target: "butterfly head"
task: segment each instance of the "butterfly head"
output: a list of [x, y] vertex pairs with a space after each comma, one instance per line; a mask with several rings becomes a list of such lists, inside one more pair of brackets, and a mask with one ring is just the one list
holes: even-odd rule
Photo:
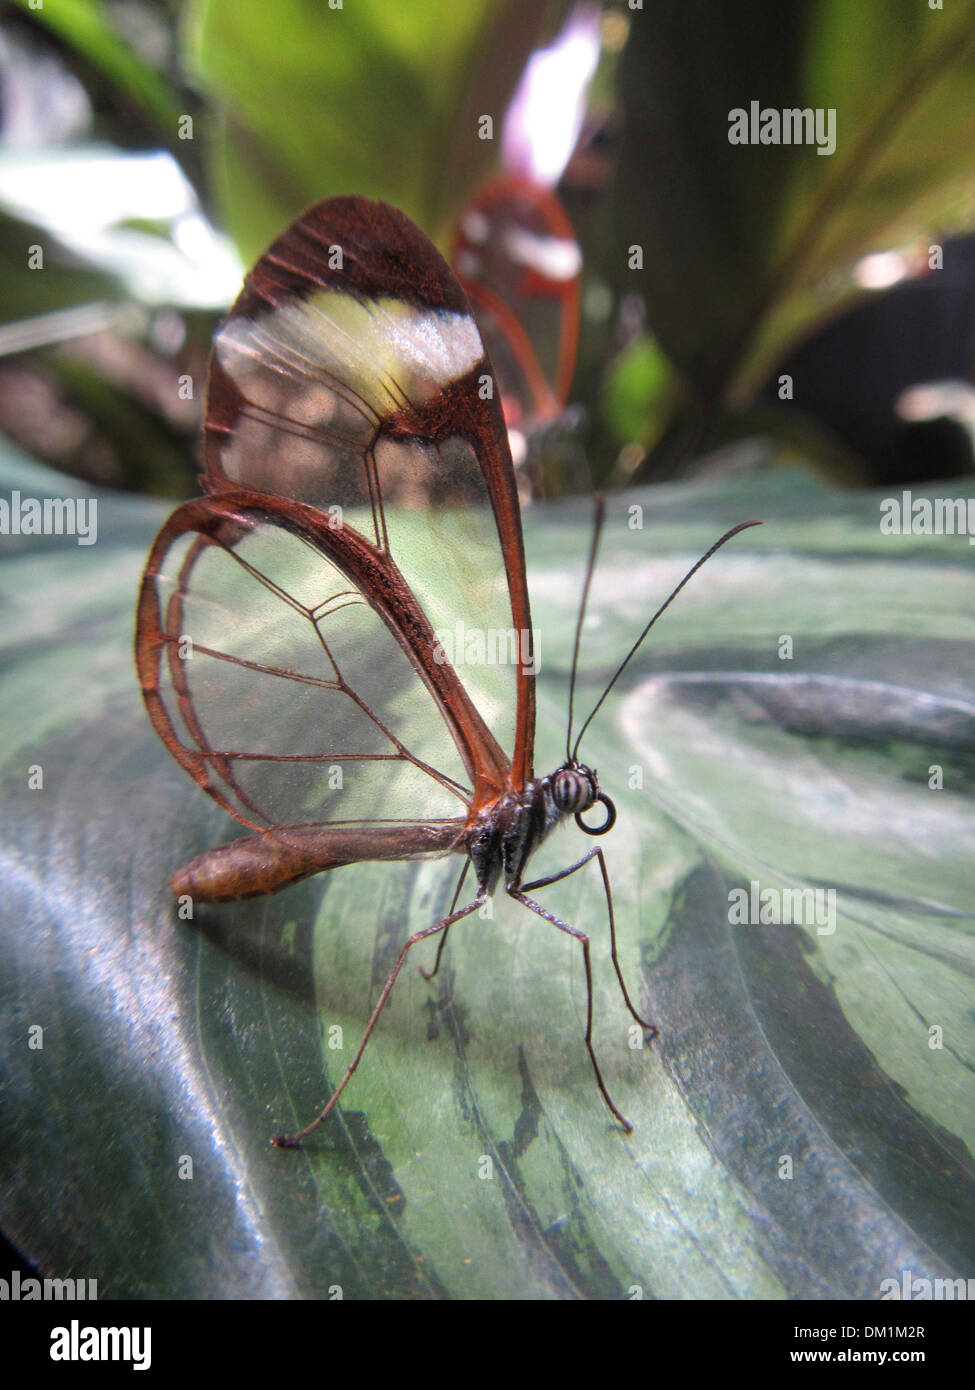
[[[577, 824], [586, 834], [599, 835], [609, 832], [616, 820], [616, 810], [611, 800], [600, 790], [596, 771], [573, 759], [569, 759], [552, 777], [552, 795], [559, 812], [564, 815], [573, 814]], [[583, 814], [592, 808], [597, 802], [602, 803], [606, 810], [605, 820], [597, 826], [587, 825], [582, 818]]]

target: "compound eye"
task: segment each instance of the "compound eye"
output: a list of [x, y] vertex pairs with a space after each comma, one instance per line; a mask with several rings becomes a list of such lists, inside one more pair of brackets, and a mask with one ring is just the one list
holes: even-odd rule
[[592, 784], [589, 779], [580, 773], [569, 769], [563, 769], [556, 774], [553, 784], [553, 795], [557, 808], [564, 813], [578, 813], [587, 809], [593, 804], [595, 794]]

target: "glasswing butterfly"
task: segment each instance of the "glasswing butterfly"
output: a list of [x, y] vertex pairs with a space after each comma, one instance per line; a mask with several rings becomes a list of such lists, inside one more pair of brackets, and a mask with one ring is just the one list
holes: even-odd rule
[[[317, 204], [291, 225], [258, 261], [213, 343], [204, 434], [204, 497], [179, 506], [162, 528], [149, 554], [137, 607], [136, 661], [149, 718], [175, 760], [250, 834], [198, 856], [171, 879], [172, 890], [197, 902], [223, 902], [270, 894], [312, 874], [355, 862], [465, 856], [449, 914], [407, 939], [374, 1008], [355, 1058], [321, 1114], [301, 1132], [272, 1142], [294, 1148], [327, 1117], [350, 1079], [409, 952], [420, 941], [440, 935], [435, 975], [449, 927], [480, 909], [497, 887], [581, 944], [588, 994], [586, 1044], [605, 1105], [627, 1133], [633, 1128], [609, 1096], [592, 1044], [592, 992], [589, 938], [530, 896], [597, 859], [605, 890], [613, 963], [629, 1013], [652, 1036], [657, 1032], [630, 1000], [619, 964], [608, 872], [598, 846], [560, 873], [525, 882], [530, 855], [569, 815], [590, 836], [608, 832], [617, 814], [593, 770], [580, 762], [569, 733], [564, 763], [548, 776], [534, 776], [535, 667], [520, 515], [504, 420], [480, 337], [458, 281], [426, 237], [398, 210], [357, 196]], [[598, 703], [597, 709], [661, 611], [736, 526], [703, 557], [648, 624]], [[576, 654], [599, 532], [597, 524], [576, 634]], [[484, 657], [469, 659], [470, 632], [480, 632]], [[470, 867], [476, 884], [469, 901], [457, 906]], [[599, 804], [604, 814], [594, 826], [582, 818]]]
[[568, 402], [578, 343], [582, 257], [569, 218], [553, 193], [523, 177], [509, 174], [494, 177], [481, 187], [461, 214], [451, 247], [450, 261], [477, 319], [482, 338], [488, 343], [507, 427], [529, 432], [557, 419]]

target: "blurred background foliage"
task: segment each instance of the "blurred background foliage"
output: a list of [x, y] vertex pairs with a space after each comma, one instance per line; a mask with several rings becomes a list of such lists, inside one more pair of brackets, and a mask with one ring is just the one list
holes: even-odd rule
[[[615, 0], [594, 13], [600, 48], [578, 142], [558, 185], [584, 251], [582, 316], [572, 424], [599, 484], [657, 480], [687, 472], [691, 458], [729, 439], [760, 433], [798, 450], [844, 483], [884, 483], [959, 475], [971, 469], [975, 191], [970, 140], [975, 99], [975, 2], [933, 8], [915, 1], [797, 0], [786, 8], [758, 0], [723, 7], [701, 0], [674, 5]], [[498, 130], [531, 52], [551, 42], [571, 13], [567, 0], [421, 0], [405, 9], [377, 0], [280, 0], [272, 7], [248, 0], [17, 0], [1, 10], [2, 144], [0, 155], [0, 246], [6, 290], [0, 316], [0, 427], [32, 454], [92, 482], [178, 496], [192, 491], [207, 343], [246, 266], [303, 207], [331, 194], [355, 191], [400, 205], [445, 248], [466, 202], [500, 164]], [[836, 108], [836, 152], [822, 157], [814, 145], [731, 145], [728, 112], [759, 98], [763, 107]], [[27, 269], [30, 246], [43, 248], [44, 274]], [[496, 139], [479, 139], [478, 119], [491, 114]]]

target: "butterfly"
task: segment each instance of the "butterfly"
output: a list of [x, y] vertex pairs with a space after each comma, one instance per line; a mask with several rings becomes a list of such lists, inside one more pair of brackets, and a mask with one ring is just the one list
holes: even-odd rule
[[493, 177], [483, 185], [462, 212], [452, 243], [450, 261], [477, 319], [482, 337], [488, 342], [508, 431], [531, 432], [559, 418], [567, 404], [576, 357], [579, 321], [582, 255], [567, 215], [553, 192], [526, 178], [511, 174]]
[[[299, 1133], [274, 1137], [278, 1147], [296, 1147], [328, 1117], [352, 1076], [409, 953], [420, 942], [440, 936], [433, 978], [451, 926], [481, 910], [497, 887], [577, 942], [583, 956], [588, 997], [585, 1042], [602, 1099], [624, 1132], [633, 1128], [609, 1095], [592, 1043], [592, 984], [589, 937], [532, 896], [596, 859], [605, 889], [613, 964], [628, 1011], [651, 1039], [658, 1031], [634, 1007], [620, 968], [608, 869], [596, 846], [562, 871], [530, 881], [528, 861], [554, 828], [571, 816], [590, 837], [610, 831], [617, 815], [594, 770], [578, 760], [579, 736], [555, 771], [536, 777], [533, 766], [536, 668], [519, 506], [499, 394], [467, 301], [450, 269], [423, 233], [396, 208], [354, 196], [325, 200], [296, 220], [258, 261], [213, 342], [204, 433], [204, 496], [177, 507], [152, 545], [138, 597], [136, 665], [149, 718], [172, 756], [249, 834], [198, 856], [172, 877], [172, 891], [195, 902], [229, 902], [272, 893], [311, 875], [352, 863], [460, 856], [465, 861], [449, 913], [407, 938], [373, 1009], [356, 1055], [321, 1113]], [[576, 654], [598, 537], [597, 525], [576, 635]], [[596, 824], [583, 818], [602, 806]]]

